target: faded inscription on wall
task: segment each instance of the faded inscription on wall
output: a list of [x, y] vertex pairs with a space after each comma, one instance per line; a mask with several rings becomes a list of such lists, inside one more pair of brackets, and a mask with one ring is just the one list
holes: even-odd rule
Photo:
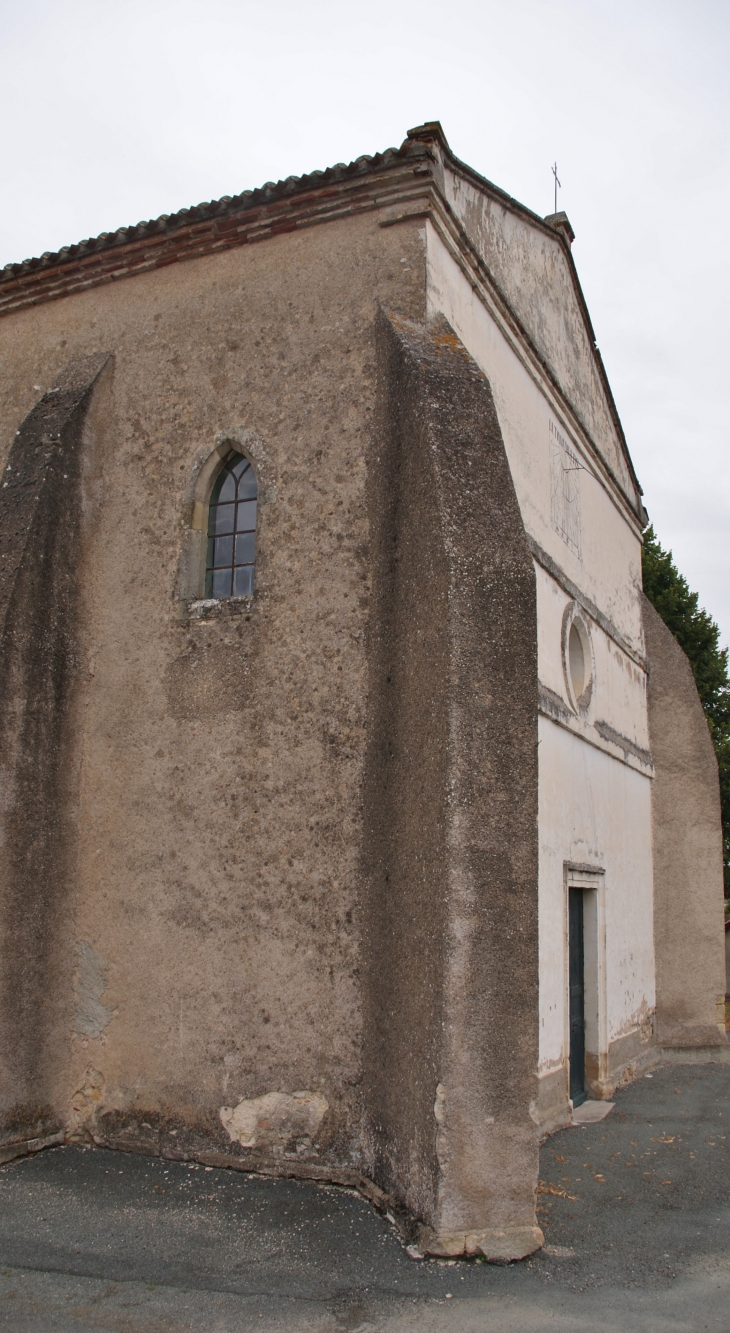
[[550, 420], [549, 425], [551, 495], [551, 512], [553, 525], [569, 547], [580, 557], [581, 553], [581, 532], [579, 480], [581, 465], [568, 440]]

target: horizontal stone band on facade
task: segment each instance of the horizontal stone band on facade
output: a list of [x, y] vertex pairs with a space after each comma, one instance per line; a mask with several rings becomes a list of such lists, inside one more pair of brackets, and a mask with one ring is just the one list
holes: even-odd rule
[[611, 744], [623, 749], [626, 755], [631, 755], [644, 765], [651, 766], [652, 760], [650, 752], [619, 733], [608, 723], [598, 719], [594, 724], [596, 730], [600, 736]]
[[539, 682], [538, 687], [538, 711], [544, 716], [601, 751], [649, 776], [653, 776], [653, 763], [651, 753], [622, 735], [607, 723], [599, 720], [591, 724], [576, 717], [556, 692]]
[[636, 651], [607, 616], [578, 587], [565, 573], [553, 558], [528, 533], [528, 541], [534, 558], [571, 598], [577, 602], [604, 632], [642, 671], [647, 672], [646, 658]]

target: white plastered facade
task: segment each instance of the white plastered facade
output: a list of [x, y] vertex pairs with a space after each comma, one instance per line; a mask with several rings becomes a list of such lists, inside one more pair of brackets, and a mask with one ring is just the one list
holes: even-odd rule
[[[483, 283], [439, 220], [426, 222], [430, 316], [444, 315], [490, 382], [524, 523], [533, 550], [537, 578], [539, 714], [539, 765], [540, 1115], [545, 1131], [569, 1120], [568, 887], [584, 889], [586, 1072], [588, 1095], [608, 1097], [627, 1070], [635, 1070], [651, 1053], [655, 1002], [650, 765], [645, 661], [640, 603], [641, 571], [640, 502], [596, 372], [590, 342], [570, 281], [569, 265], [561, 237], [548, 237], [525, 221], [456, 178], [446, 182], [454, 208], [489, 268]], [[590, 688], [576, 700], [567, 659], [570, 623], [578, 618]], [[569, 472], [571, 523], [566, 526], [555, 491], [556, 453]], [[504, 301], [506, 281], [489, 288], [498, 257], [510, 253], [515, 291]], [[478, 244], [482, 214], [489, 214], [489, 251]], [[530, 338], [521, 337], [519, 323], [529, 326]], [[518, 298], [526, 307], [511, 320]]]

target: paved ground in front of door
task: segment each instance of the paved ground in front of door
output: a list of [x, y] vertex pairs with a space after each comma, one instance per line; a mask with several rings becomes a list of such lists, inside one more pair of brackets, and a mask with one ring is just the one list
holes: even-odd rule
[[502, 1268], [476, 1262], [413, 1261], [404, 1253], [390, 1225], [356, 1195], [344, 1190], [289, 1181], [275, 1182], [155, 1159], [67, 1146], [9, 1164], [0, 1170], [0, 1330], [31, 1333], [236, 1333], [253, 1329], [321, 1333], [372, 1329], [398, 1333], [586, 1333], [667, 1333], [682, 1330], [730, 1330], [730, 1065], [659, 1068], [617, 1095], [615, 1109], [604, 1122], [558, 1133], [542, 1148], [540, 1206], [547, 1247], [527, 1262]]

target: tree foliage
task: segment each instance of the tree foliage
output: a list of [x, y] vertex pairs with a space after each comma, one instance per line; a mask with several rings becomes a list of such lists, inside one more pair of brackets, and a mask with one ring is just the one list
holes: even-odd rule
[[725, 897], [730, 899], [730, 679], [728, 675], [728, 649], [719, 646], [719, 627], [705, 610], [700, 608], [698, 594], [692, 591], [674, 563], [671, 551], [664, 550], [650, 525], [644, 533], [642, 561], [644, 591], [688, 657], [715, 747], [719, 772], [723, 828]]

